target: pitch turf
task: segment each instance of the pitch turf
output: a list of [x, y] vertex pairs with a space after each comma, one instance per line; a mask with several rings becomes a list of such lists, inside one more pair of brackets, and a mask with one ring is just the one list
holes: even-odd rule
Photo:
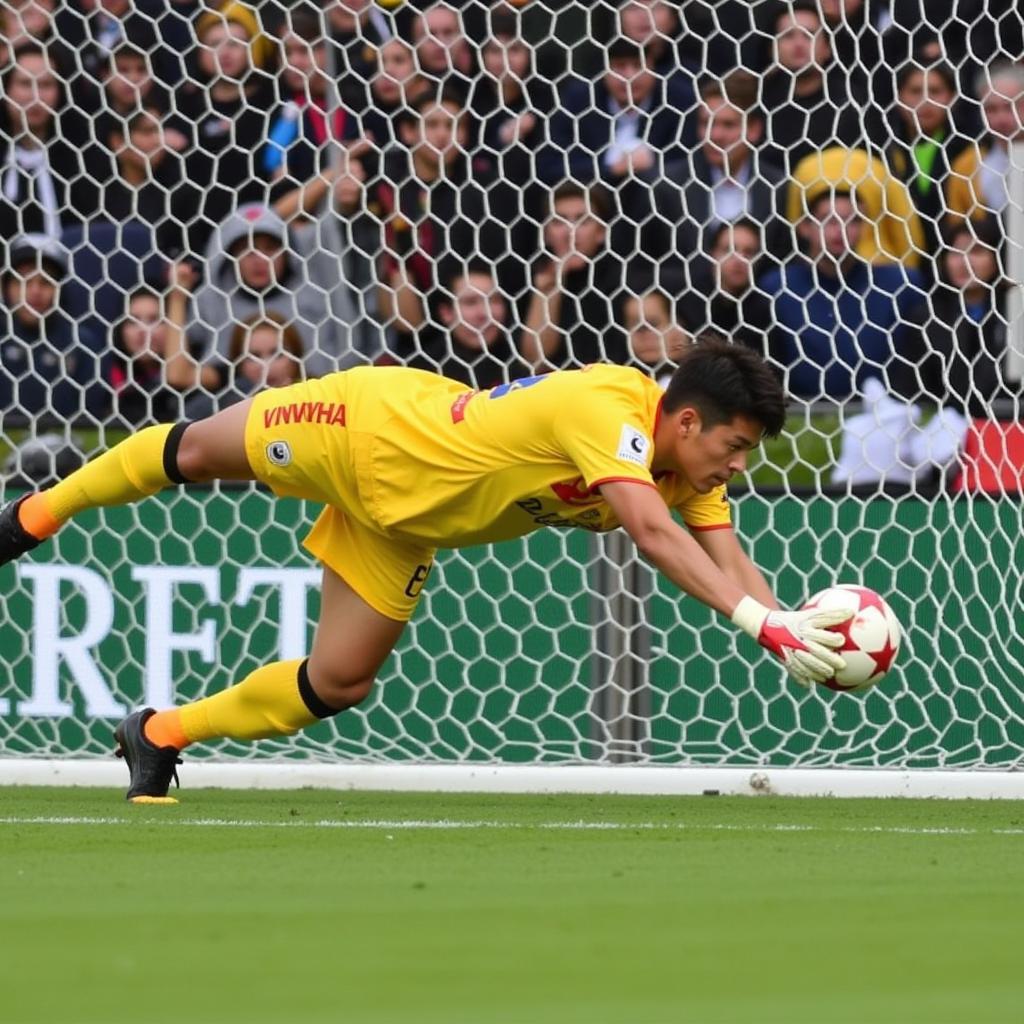
[[326, 792], [261, 793], [190, 790], [179, 807], [135, 808], [108, 790], [0, 789], [0, 1021], [18, 1022], [248, 1022], [415, 1022], [419, 1024], [712, 1024], [716, 1022], [998, 1024], [1024, 1020], [1024, 973], [1020, 966], [1024, 913], [1024, 804], [726, 798], [500, 797]]

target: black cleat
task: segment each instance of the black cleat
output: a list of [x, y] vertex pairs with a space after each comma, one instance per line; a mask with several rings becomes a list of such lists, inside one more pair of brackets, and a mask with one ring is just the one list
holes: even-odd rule
[[18, 515], [18, 507], [30, 495], [26, 494], [14, 501], [9, 502], [0, 507], [0, 567], [39, 546], [41, 542], [21, 526]]
[[130, 715], [116, 727], [114, 735], [118, 745], [114, 755], [124, 758], [130, 773], [130, 785], [125, 798], [134, 803], [177, 803], [176, 798], [167, 796], [171, 780], [180, 786], [175, 766], [182, 763], [177, 748], [171, 746], [157, 747], [145, 737], [144, 724], [156, 711], [151, 708], [145, 708]]

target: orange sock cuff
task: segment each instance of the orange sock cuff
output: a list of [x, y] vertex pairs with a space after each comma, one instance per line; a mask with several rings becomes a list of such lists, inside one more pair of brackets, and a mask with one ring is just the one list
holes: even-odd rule
[[191, 742], [185, 733], [182, 725], [180, 709], [171, 709], [158, 712], [147, 719], [144, 728], [145, 737], [157, 747], [163, 747], [172, 746], [179, 750], [184, 749]]
[[61, 526], [61, 522], [52, 512], [47, 501], [45, 491], [31, 495], [18, 506], [18, 520], [23, 529], [38, 540], [46, 540], [57, 532]]

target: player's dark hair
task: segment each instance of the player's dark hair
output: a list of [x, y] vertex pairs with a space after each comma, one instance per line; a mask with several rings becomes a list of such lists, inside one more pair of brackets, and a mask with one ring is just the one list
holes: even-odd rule
[[758, 353], [745, 346], [710, 337], [702, 337], [683, 353], [668, 385], [663, 402], [663, 412], [672, 413], [686, 406], [693, 406], [699, 413], [704, 427], [710, 428], [730, 421], [737, 416], [745, 416], [761, 424], [766, 435], [773, 437], [780, 433], [784, 425], [786, 413], [785, 397], [779, 377]]

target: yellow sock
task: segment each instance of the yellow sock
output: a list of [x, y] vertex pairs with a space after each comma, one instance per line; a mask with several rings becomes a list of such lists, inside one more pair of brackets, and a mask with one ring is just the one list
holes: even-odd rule
[[164, 471], [164, 452], [168, 436], [175, 425], [162, 424], [144, 429], [88, 463], [51, 488], [42, 492], [48, 511], [56, 522], [62, 523], [83, 510], [100, 506], [112, 506], [130, 503], [157, 492], [173, 483]]
[[239, 683], [222, 692], [179, 708], [181, 729], [190, 743], [216, 738], [249, 740], [291, 734], [334, 712], [322, 704], [310, 688], [303, 660], [273, 663], [256, 670]]

